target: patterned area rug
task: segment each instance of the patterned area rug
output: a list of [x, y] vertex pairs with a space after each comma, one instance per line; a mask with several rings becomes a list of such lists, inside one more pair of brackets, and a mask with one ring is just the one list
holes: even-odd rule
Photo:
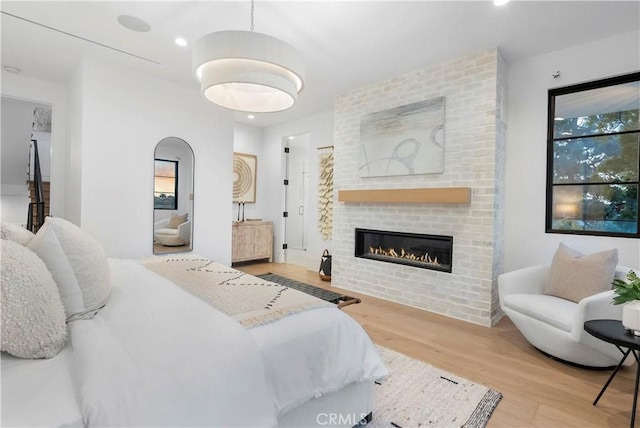
[[445, 427], [457, 427], [484, 428], [503, 395], [484, 386], [433, 367], [427, 364], [381, 346], [377, 347], [390, 372], [389, 376], [376, 386], [376, 403], [372, 422], [365, 426], [373, 428]]
[[351, 297], [308, 284], [293, 280], [276, 274], [268, 273], [269, 274], [255, 275], [262, 279], [280, 284], [303, 292], [335, 304], [341, 307], [361, 302], [361, 300], [356, 298]]

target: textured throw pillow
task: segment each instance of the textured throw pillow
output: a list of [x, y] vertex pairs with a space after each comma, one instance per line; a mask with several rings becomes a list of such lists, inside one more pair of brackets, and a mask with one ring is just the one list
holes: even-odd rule
[[64, 347], [66, 339], [66, 328], [64, 308], [55, 282], [44, 263], [33, 251], [13, 241], [4, 240], [0, 243], [1, 267], [0, 297], [1, 303], [1, 350], [20, 358], [52, 358]]
[[30, 231], [16, 224], [2, 222], [0, 229], [0, 238], [3, 240], [10, 240], [18, 243], [22, 245], [26, 245], [32, 240], [35, 235]]
[[58, 218], [47, 217], [45, 223], [27, 247], [37, 253], [47, 266], [58, 286], [67, 317], [67, 321], [92, 318], [98, 310], [106, 304], [110, 296], [111, 286], [109, 265], [105, 254], [100, 244], [94, 239], [75, 225], [65, 220]]
[[605, 251], [588, 255], [583, 255], [561, 243], [555, 254], [551, 264], [548, 280], [545, 288], [544, 293], [575, 302], [578, 302], [584, 298], [612, 288], [612, 282], [614, 278], [618, 257], [617, 249]]
[[182, 215], [174, 215], [173, 213], [169, 221], [167, 228], [176, 229], [178, 228], [178, 226], [187, 221], [188, 215], [188, 213], [186, 213]]

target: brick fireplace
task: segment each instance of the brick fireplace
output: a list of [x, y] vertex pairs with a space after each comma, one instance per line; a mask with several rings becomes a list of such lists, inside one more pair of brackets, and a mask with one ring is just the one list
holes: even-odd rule
[[[502, 116], [506, 82], [506, 66], [495, 48], [402, 75], [348, 92], [336, 99], [334, 117], [334, 187], [336, 194], [342, 190], [383, 190], [468, 187], [472, 190], [469, 203], [414, 203], [387, 201], [365, 202], [339, 202], [334, 196], [333, 253], [332, 282], [340, 287], [487, 326], [491, 325], [500, 318], [496, 279], [502, 271], [503, 255], [503, 197], [505, 128]], [[368, 114], [442, 96], [445, 100], [444, 153], [444, 172], [431, 174], [363, 178], [359, 176], [361, 118]], [[382, 263], [374, 258], [356, 256], [356, 229], [445, 236], [451, 238], [451, 260], [447, 269], [423, 269], [407, 263]]]

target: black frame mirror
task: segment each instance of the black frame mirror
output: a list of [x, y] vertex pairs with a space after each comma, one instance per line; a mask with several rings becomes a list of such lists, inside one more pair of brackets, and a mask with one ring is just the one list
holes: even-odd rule
[[160, 141], [156, 146], [154, 153], [154, 184], [153, 195], [154, 199], [153, 224], [153, 254], [159, 254], [186, 252], [193, 250], [193, 220], [194, 164], [195, 160], [193, 150], [187, 142], [177, 137], [169, 137]]

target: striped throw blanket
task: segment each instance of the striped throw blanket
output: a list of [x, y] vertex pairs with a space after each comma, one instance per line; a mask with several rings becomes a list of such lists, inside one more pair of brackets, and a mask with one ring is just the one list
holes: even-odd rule
[[258, 278], [205, 258], [197, 257], [161, 257], [143, 260], [142, 264], [152, 271], [170, 280], [185, 290], [229, 316], [235, 319], [248, 329], [275, 321], [285, 316], [314, 308], [335, 306], [330, 303], [294, 289]]

